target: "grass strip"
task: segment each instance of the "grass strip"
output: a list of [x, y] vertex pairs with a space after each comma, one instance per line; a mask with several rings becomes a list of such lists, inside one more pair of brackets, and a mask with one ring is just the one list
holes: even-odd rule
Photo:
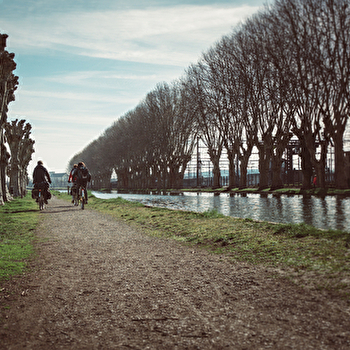
[[[243, 261], [255, 264], [260, 264], [284, 271], [284, 275], [300, 285], [340, 292], [350, 299], [350, 233], [338, 230], [323, 230], [304, 224], [285, 224], [262, 222], [246, 219], [227, 217], [214, 210], [202, 213], [172, 210], [145, 206], [139, 203], [127, 201], [121, 198], [103, 200], [90, 195], [88, 207], [113, 216], [141, 228], [145, 232], [153, 236], [170, 238], [175, 240], [202, 247], [219, 254], [227, 255], [234, 261]], [[71, 198], [67, 195], [62, 195], [68, 199]]]
[[33, 240], [35, 239], [34, 232], [39, 221], [39, 213], [36, 202], [32, 199], [29, 193], [25, 198], [17, 198], [0, 206], [0, 281], [9, 278], [9, 277], [23, 273], [27, 267], [27, 259], [30, 258], [34, 251], [33, 246]]

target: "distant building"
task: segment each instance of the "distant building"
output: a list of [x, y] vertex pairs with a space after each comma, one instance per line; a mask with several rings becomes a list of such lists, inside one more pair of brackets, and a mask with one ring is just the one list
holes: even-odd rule
[[52, 183], [50, 187], [53, 188], [66, 188], [68, 184], [68, 179], [69, 175], [66, 173], [61, 173], [49, 172], [51, 179]]

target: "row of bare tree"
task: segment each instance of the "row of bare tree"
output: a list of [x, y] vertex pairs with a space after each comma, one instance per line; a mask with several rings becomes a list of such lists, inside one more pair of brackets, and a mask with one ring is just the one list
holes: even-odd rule
[[191, 157], [196, 138], [200, 137], [206, 146], [213, 166], [214, 187], [220, 187], [220, 171], [219, 162], [223, 149], [227, 151], [230, 167], [230, 187], [235, 183], [236, 171], [234, 163], [238, 156], [240, 167], [240, 186], [245, 188], [248, 161], [252, 154], [253, 147], [257, 147], [259, 155], [260, 188], [267, 188], [269, 169], [273, 173], [272, 188], [282, 187], [281, 172], [282, 156], [292, 137], [299, 139], [304, 188], [310, 187], [313, 173], [317, 174], [319, 187], [325, 187], [325, 175], [327, 152], [330, 145], [334, 146], [336, 187], [346, 189], [349, 175], [346, 171], [343, 144], [350, 108], [350, 6], [348, 0], [279, 0], [236, 27], [230, 35], [225, 36], [215, 45], [202, 55], [197, 63], [190, 66], [182, 78], [171, 84], [159, 84], [135, 109], [119, 119], [99, 138], [72, 159], [70, 165], [80, 158], [88, 163], [94, 178], [107, 180], [114, 168], [122, 187], [133, 188], [175, 188], [179, 187], [187, 164]]
[[[14, 54], [5, 51], [7, 34], [0, 34], [0, 126], [0, 206], [10, 200], [12, 196], [16, 197], [25, 195], [28, 178], [27, 169], [31, 156], [34, 151], [34, 141], [30, 138], [31, 126], [29, 123], [25, 123], [25, 120], [8, 122], [7, 117], [8, 107], [9, 103], [15, 100], [15, 94], [18, 84], [18, 78], [13, 72], [16, 68], [16, 64], [14, 61]], [[7, 178], [10, 177], [10, 183], [11, 195], [7, 185]], [[10, 150], [10, 154], [7, 149], [6, 142]]]
[[118, 120], [98, 139], [93, 142], [80, 153], [74, 156], [70, 162], [70, 166], [82, 160], [89, 165], [95, 187], [109, 187], [112, 172], [114, 168], [118, 177], [119, 185], [124, 188], [176, 188], [181, 187], [184, 172], [193, 152], [196, 130], [196, 124], [195, 111], [192, 107], [192, 102], [187, 89], [180, 83], [169, 85], [165, 83], [158, 85], [137, 107]]

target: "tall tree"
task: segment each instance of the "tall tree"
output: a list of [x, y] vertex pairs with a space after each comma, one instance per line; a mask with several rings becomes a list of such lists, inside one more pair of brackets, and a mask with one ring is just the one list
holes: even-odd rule
[[330, 140], [329, 132], [325, 126], [325, 114], [323, 108], [326, 102], [322, 79], [328, 73], [322, 67], [320, 58], [323, 57], [320, 33], [320, 29], [323, 25], [320, 19], [320, 15], [324, 1], [310, 0], [283, 0], [276, 3], [271, 14], [275, 16], [275, 25], [282, 34], [288, 44], [289, 52], [288, 56], [292, 58], [291, 63], [283, 67], [284, 75], [293, 83], [293, 87], [290, 91], [291, 95], [288, 100], [295, 110], [295, 116], [292, 120], [292, 131], [300, 140], [303, 169], [303, 187], [308, 189], [311, 185], [312, 167], [317, 174], [319, 187], [325, 187], [325, 171], [327, 151]]
[[11, 154], [10, 165], [10, 186], [11, 192], [14, 197], [18, 197], [21, 196], [20, 171], [20, 161], [19, 157], [20, 147], [21, 142], [28, 129], [30, 130], [31, 127], [29, 123], [25, 125], [25, 120], [20, 120], [18, 123], [18, 119], [11, 122], [6, 122], [4, 126], [5, 134], [5, 139], [9, 146]]
[[8, 154], [6, 150], [4, 136], [4, 126], [7, 120], [8, 104], [15, 99], [14, 93], [17, 88], [18, 82], [18, 77], [13, 74], [17, 64], [14, 61], [14, 54], [10, 53], [5, 50], [6, 44], [7, 34], [0, 34], [0, 185], [0, 204], [2, 204], [10, 199], [9, 193], [6, 184], [6, 168], [8, 164]]
[[34, 145], [35, 141], [30, 138], [31, 128], [30, 124], [29, 123], [23, 138], [20, 144], [19, 154], [20, 168], [20, 192], [23, 197], [26, 193], [26, 187], [28, 184], [28, 173], [27, 171], [29, 163], [32, 159], [32, 155], [35, 151], [34, 149]]
[[[325, 0], [320, 2], [312, 1], [309, 5], [317, 15], [312, 17], [313, 23], [312, 27], [315, 33], [316, 44], [320, 50], [315, 51], [318, 56], [317, 63], [318, 73], [322, 81], [322, 88], [324, 97], [320, 102], [320, 107], [323, 111], [326, 134], [329, 134], [334, 144], [335, 152], [335, 177], [336, 187], [341, 188], [349, 187], [347, 182], [350, 174], [346, 174], [346, 165], [343, 146], [344, 142], [344, 134], [350, 113], [350, 6], [348, 0]], [[315, 7], [320, 8], [316, 13]]]
[[217, 105], [214, 101], [218, 102], [216, 92], [210, 85], [210, 69], [205, 61], [203, 59], [195, 65], [191, 65], [187, 71], [187, 86], [196, 105], [197, 124], [199, 129], [199, 135], [208, 150], [208, 154], [213, 166], [213, 188], [217, 188], [221, 187], [221, 179], [220, 160], [224, 145], [224, 136], [219, 122], [218, 114], [220, 111]]

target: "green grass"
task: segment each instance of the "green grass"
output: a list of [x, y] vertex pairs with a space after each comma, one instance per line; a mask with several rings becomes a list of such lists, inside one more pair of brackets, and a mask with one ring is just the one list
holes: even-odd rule
[[9, 277], [23, 273], [27, 267], [28, 258], [32, 256], [34, 249], [33, 250], [34, 231], [39, 221], [39, 213], [36, 202], [29, 195], [22, 199], [15, 199], [0, 207], [0, 281]]

